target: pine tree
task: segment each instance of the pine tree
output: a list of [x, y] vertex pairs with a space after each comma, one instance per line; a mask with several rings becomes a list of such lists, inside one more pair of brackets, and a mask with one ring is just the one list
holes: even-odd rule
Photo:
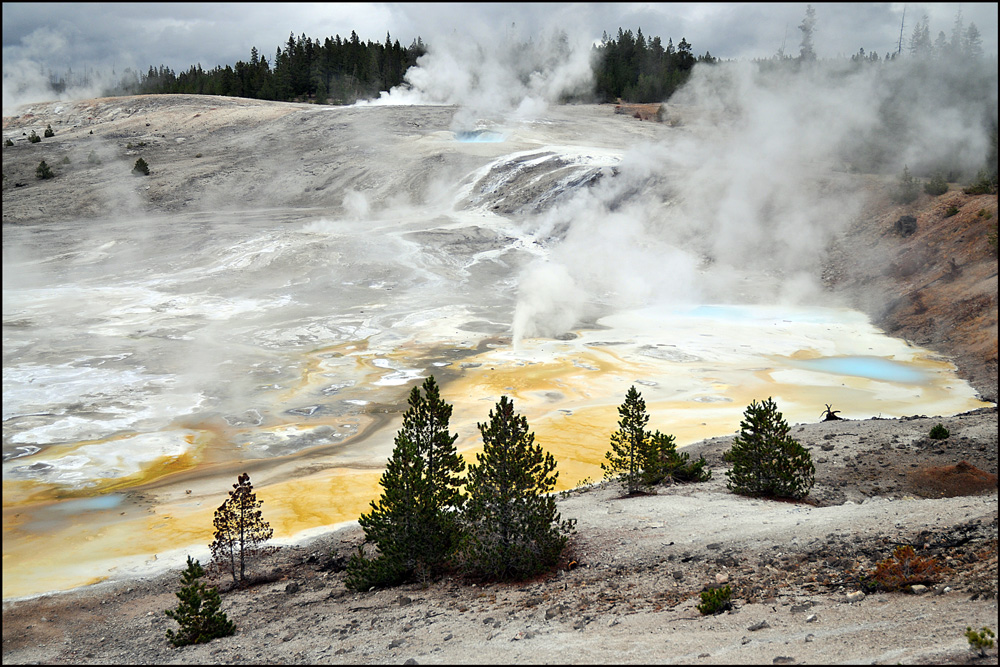
[[457, 435], [448, 432], [452, 406], [440, 399], [439, 389], [431, 375], [422, 385], [424, 396], [416, 386], [411, 391], [408, 410], [404, 413], [402, 427], [396, 435], [394, 450], [380, 481], [383, 491], [379, 500], [371, 503], [372, 511], [359, 517], [359, 523], [365, 531], [366, 541], [378, 546], [379, 556], [369, 561], [360, 551], [348, 564], [347, 587], [359, 590], [397, 585], [415, 577], [425, 580], [437, 574], [454, 554], [460, 535], [457, 511], [462, 509], [465, 498], [460, 489], [460, 474], [464, 472], [465, 464], [454, 445]]
[[180, 603], [176, 609], [164, 611], [165, 615], [179, 623], [181, 629], [176, 633], [172, 630], [167, 630], [166, 636], [174, 646], [180, 646], [207, 642], [214, 638], [228, 636], [235, 633], [235, 626], [220, 609], [221, 599], [216, 587], [208, 587], [198, 580], [205, 574], [199, 562], [187, 557], [187, 568], [182, 575], [182, 589], [176, 593]]
[[636, 493], [643, 486], [647, 485], [642, 474], [644, 465], [653, 459], [647, 448], [647, 434], [645, 427], [649, 419], [644, 401], [635, 387], [631, 386], [626, 395], [625, 402], [617, 408], [620, 415], [619, 429], [611, 435], [611, 450], [606, 453], [607, 463], [602, 463], [601, 467], [605, 472], [605, 478], [610, 479], [616, 478], [624, 484], [628, 494]]
[[148, 176], [150, 172], [149, 167], [145, 160], [141, 157], [137, 159], [132, 171], [135, 175], [144, 175]]
[[243, 472], [239, 477], [228, 497], [216, 511], [214, 517], [215, 539], [209, 546], [215, 563], [232, 574], [234, 583], [238, 585], [246, 580], [247, 563], [267, 552], [261, 545], [273, 536], [273, 531], [268, 522], [263, 519], [261, 509], [262, 501], [257, 499], [248, 474]]
[[489, 422], [477, 424], [484, 442], [484, 451], [477, 455], [477, 464], [469, 467], [467, 486], [469, 496], [463, 514], [466, 530], [462, 551], [462, 560], [467, 571], [492, 580], [518, 580], [526, 578], [554, 565], [565, 547], [573, 521], [560, 522], [554, 496], [548, 495], [555, 485], [558, 474], [554, 457], [535, 444], [526, 419], [514, 412], [513, 403], [503, 395], [489, 415]]
[[49, 138], [54, 137], [55, 134], [49, 123], [46, 128], [43, 134], [44, 138]]
[[814, 469], [809, 452], [789, 436], [790, 428], [772, 400], [768, 398], [764, 403], [752, 402], [745, 411], [740, 432], [734, 439], [732, 448], [726, 453], [725, 459], [733, 463], [733, 468], [725, 473], [728, 477], [727, 488], [740, 495], [801, 499], [808, 494], [814, 483]]
[[54, 177], [55, 175], [48, 164], [42, 159], [36, 168], [36, 177], [39, 179], [49, 179]]

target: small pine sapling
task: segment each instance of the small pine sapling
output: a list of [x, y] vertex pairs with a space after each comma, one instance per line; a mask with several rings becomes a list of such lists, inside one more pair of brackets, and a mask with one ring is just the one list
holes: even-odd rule
[[707, 590], [700, 593], [701, 602], [695, 606], [702, 615], [712, 615], [721, 613], [732, 608], [731, 597], [731, 585], [724, 586], [726, 587]]
[[166, 637], [176, 647], [207, 642], [215, 638], [233, 635], [236, 629], [234, 624], [221, 609], [221, 599], [216, 587], [208, 587], [198, 580], [205, 574], [199, 562], [187, 556], [187, 568], [182, 575], [182, 589], [175, 594], [179, 600], [178, 608], [164, 611], [165, 615], [174, 620], [180, 625], [179, 632], [167, 629]]
[[141, 157], [137, 159], [132, 171], [136, 175], [141, 175], [148, 176], [150, 172], [149, 167], [145, 160]]
[[978, 632], [967, 626], [965, 634], [968, 641], [970, 650], [977, 650], [979, 657], [986, 657], [986, 650], [994, 647], [994, 640], [995, 634], [991, 629], [985, 626]]
[[44, 138], [49, 138], [54, 137], [55, 134], [49, 123], [43, 134]]
[[55, 173], [51, 169], [49, 165], [43, 160], [42, 160], [36, 168], [36, 177], [39, 179], [50, 179], [54, 177]]
[[28, 137], [29, 142], [32, 143], [37, 143], [41, 141], [41, 139], [33, 129]]
[[929, 434], [930, 439], [937, 440], [941, 440], [950, 438], [950, 431], [940, 423], [932, 428]]
[[628, 494], [633, 494], [639, 491], [641, 487], [648, 485], [649, 481], [656, 473], [651, 470], [648, 474], [643, 475], [644, 466], [653, 462], [655, 457], [651, 455], [649, 439], [645, 427], [649, 419], [644, 401], [635, 387], [631, 386], [626, 395], [625, 401], [618, 409], [620, 417], [618, 430], [611, 435], [611, 450], [605, 453], [606, 463], [600, 464], [606, 479], [617, 479], [623, 483]]

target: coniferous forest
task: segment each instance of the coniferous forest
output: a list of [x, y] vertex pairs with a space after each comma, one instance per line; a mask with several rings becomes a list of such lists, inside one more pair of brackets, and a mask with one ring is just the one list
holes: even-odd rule
[[[233, 96], [280, 101], [308, 101], [324, 104], [351, 104], [361, 99], [377, 98], [379, 94], [403, 83], [405, 73], [426, 51], [426, 46], [419, 36], [406, 48], [387, 34], [384, 42], [362, 41], [353, 30], [349, 38], [329, 37], [322, 41], [302, 35], [290, 35], [283, 48], [279, 46], [270, 59], [253, 47], [249, 60], [205, 71], [199, 63], [178, 74], [166, 66], [150, 67], [146, 73], [126, 72], [114, 94], [162, 94], [171, 93]], [[689, 43], [683, 37], [676, 47], [669, 38], [665, 46], [659, 36], [647, 39], [640, 29], [635, 33], [620, 28], [616, 37], [604, 35], [601, 44], [593, 47], [595, 89], [592, 101], [613, 101], [619, 98], [636, 102], [657, 102], [665, 100], [686, 81], [695, 62], [714, 62], [712, 55], [695, 56]]]

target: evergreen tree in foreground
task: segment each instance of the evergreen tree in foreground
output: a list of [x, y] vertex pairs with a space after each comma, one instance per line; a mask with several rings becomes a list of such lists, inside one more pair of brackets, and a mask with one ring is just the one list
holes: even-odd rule
[[814, 469], [809, 452], [789, 436], [790, 428], [772, 400], [768, 398], [764, 403], [752, 402], [745, 411], [740, 432], [734, 439], [732, 448], [726, 454], [725, 458], [733, 463], [733, 468], [725, 473], [728, 478], [727, 487], [735, 493], [743, 495], [801, 499], [808, 494], [814, 483]]
[[605, 479], [618, 478], [624, 485], [628, 494], [636, 493], [641, 487], [646, 485], [642, 475], [643, 466], [650, 457], [647, 448], [647, 435], [645, 427], [649, 419], [644, 401], [635, 387], [631, 386], [626, 395], [625, 401], [618, 409], [620, 416], [619, 429], [611, 435], [611, 450], [606, 453], [607, 464], [602, 463], [601, 467], [605, 472]]
[[484, 442], [484, 451], [477, 455], [478, 464], [469, 467], [467, 490], [469, 495], [464, 512], [466, 533], [461, 551], [464, 566], [467, 571], [492, 580], [517, 580], [527, 578], [556, 564], [567, 542], [566, 534], [572, 530], [573, 521], [560, 522], [554, 496], [548, 494], [554, 487], [558, 474], [554, 457], [535, 444], [526, 419], [514, 412], [513, 403], [503, 395], [489, 415], [489, 422], [477, 424]]
[[273, 531], [268, 522], [263, 519], [261, 509], [262, 501], [257, 499], [248, 474], [243, 472], [239, 477], [228, 497], [216, 511], [214, 516], [215, 540], [209, 545], [215, 562], [223, 569], [231, 573], [234, 583], [238, 585], [246, 580], [246, 571], [248, 562], [264, 554], [266, 550], [259, 545], [272, 537]]
[[416, 386], [411, 391], [408, 410], [404, 413], [402, 427], [396, 435], [394, 450], [380, 481], [383, 491], [378, 501], [371, 503], [372, 511], [359, 517], [359, 523], [365, 531], [366, 541], [377, 545], [379, 553], [374, 559], [368, 559], [360, 552], [349, 561], [345, 585], [356, 590], [397, 585], [415, 577], [425, 580], [437, 574], [454, 554], [460, 535], [458, 513], [465, 499], [460, 490], [460, 475], [466, 467], [454, 444], [458, 436], [448, 432], [452, 406], [440, 400], [439, 389], [431, 375], [422, 385], [424, 394]]
[[187, 557], [187, 568], [182, 575], [182, 588], [176, 595], [180, 601], [177, 609], [164, 611], [165, 615], [179, 623], [181, 629], [176, 633], [172, 630], [167, 630], [166, 637], [175, 646], [208, 642], [212, 639], [231, 635], [235, 633], [235, 626], [220, 609], [221, 599], [216, 587], [208, 587], [198, 580], [205, 574], [199, 562]]

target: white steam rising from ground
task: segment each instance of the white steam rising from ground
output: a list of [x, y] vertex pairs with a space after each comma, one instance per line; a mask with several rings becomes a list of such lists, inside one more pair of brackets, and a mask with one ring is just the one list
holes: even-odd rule
[[825, 249], [846, 224], [863, 212], [865, 200], [852, 171], [878, 166], [887, 174], [899, 174], [906, 164], [914, 173], [930, 175], [933, 170], [969, 177], [982, 165], [987, 149], [989, 121], [996, 121], [996, 64], [950, 70], [947, 62], [904, 62], [857, 69], [844, 62], [768, 71], [748, 62], [696, 67], [688, 84], [671, 99], [670, 108], [681, 113], [686, 127], [663, 133], [663, 140], [629, 149], [615, 173], [547, 212], [537, 223], [539, 237], [558, 237], [547, 258], [527, 268], [521, 277], [514, 326], [515, 341], [534, 335], [552, 336], [609, 309], [705, 302], [815, 304], [820, 297], [820, 266]]
[[378, 100], [359, 104], [433, 104], [460, 105], [451, 126], [456, 130], [470, 130], [481, 122], [500, 123], [537, 118], [551, 104], [568, 95], [584, 93], [592, 88], [591, 43], [584, 39], [571, 40], [563, 33], [553, 32], [549, 37], [526, 43], [510, 39], [449, 39], [432, 41], [427, 51], [405, 75], [405, 84], [383, 94]]

